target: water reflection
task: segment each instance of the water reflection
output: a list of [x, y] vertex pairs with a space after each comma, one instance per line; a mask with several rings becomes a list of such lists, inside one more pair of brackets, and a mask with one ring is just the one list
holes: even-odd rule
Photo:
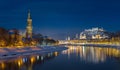
[[[61, 53], [59, 57], [58, 54], [60, 53], [56, 52], [52, 53], [45, 54], [47, 55], [42, 55], [36, 54], [28, 56], [20, 56], [16, 58], [4, 59], [2, 60], [1, 58], [0, 63], [0, 70], [46, 70], [46, 68], [47, 66], [48, 68], [47, 70], [54, 70], [54, 69], [57, 70], [57, 67], [65, 68], [66, 70], [70, 69], [69, 70], [72, 68], [76, 68], [75, 67], [77, 68], [74, 70], [78, 70], [80, 68], [79, 64], [84, 67], [85, 66], [87, 66], [87, 64], [86, 63], [97, 63], [102, 63], [102, 65], [108, 66], [103, 63], [107, 61], [108, 60], [110, 63], [112, 61], [111, 59], [115, 58], [116, 59], [116, 57], [119, 61], [120, 55], [120, 51], [114, 48], [109, 48], [105, 47], [107, 48], [99, 47], [94, 47], [88, 46], [90, 47], [84, 46], [68, 46], [69, 49], [62, 52], [62, 55]], [[45, 63], [47, 60], [52, 59], [57, 56], [58, 56], [58, 57], [49, 63]], [[67, 55], [70, 60], [66, 59]], [[89, 70], [84, 68], [81, 70]], [[84, 65], [83, 61], [84, 62], [86, 62]], [[113, 64], [112, 66], [110, 64], [111, 68], [113, 65], [114, 68]], [[111, 60], [109, 60], [107, 59], [110, 59]], [[109, 62], [108, 64], [109, 67]], [[114, 59], [113, 62], [114, 61], [115, 61]], [[65, 63], [66, 61], [66, 65]], [[94, 64], [96, 65], [98, 64]], [[94, 68], [93, 66], [92, 68]], [[72, 64], [73, 63], [75, 64]], [[56, 69], [55, 68], [56, 66]]]
[[40, 55], [42, 56], [35, 54], [37, 55], [25, 56], [21, 56], [16, 58], [8, 59], [0, 60], [0, 70], [33, 70], [33, 66], [36, 64], [41, 64], [45, 62], [47, 60], [54, 58], [56, 56], [58, 56], [58, 52], [53, 52], [55, 53], [49, 53], [46, 55]]
[[107, 57], [111, 58], [115, 57], [113, 58], [120, 58], [120, 50], [113, 48], [109, 48], [97, 47], [93, 47], [89, 46], [91, 47], [83, 46], [68, 46], [69, 49], [62, 52], [62, 54], [67, 54], [69, 59], [71, 56], [71, 54], [76, 54], [76, 57], [80, 57], [81, 61], [84, 61], [88, 63], [96, 63], [105, 62], [107, 59]]

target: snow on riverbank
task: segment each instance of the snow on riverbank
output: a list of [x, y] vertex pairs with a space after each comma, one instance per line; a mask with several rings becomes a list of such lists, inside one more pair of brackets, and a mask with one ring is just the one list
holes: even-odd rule
[[56, 47], [50, 46], [46, 46], [44, 47], [32, 47], [18, 48], [0, 48], [0, 58], [4, 58], [15, 57], [22, 55], [28, 55], [37, 53], [42, 54], [49, 53], [50, 52], [61, 51], [66, 49], [68, 48], [62, 47]]

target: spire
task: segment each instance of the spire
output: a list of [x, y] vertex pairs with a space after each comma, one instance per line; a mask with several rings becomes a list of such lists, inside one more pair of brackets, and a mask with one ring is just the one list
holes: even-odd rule
[[28, 15], [27, 22], [26, 33], [26, 37], [27, 37], [30, 38], [28, 37], [32, 38], [32, 20], [30, 12], [30, 10], [28, 10]]
[[30, 10], [29, 8], [28, 13], [28, 19], [31, 19]]

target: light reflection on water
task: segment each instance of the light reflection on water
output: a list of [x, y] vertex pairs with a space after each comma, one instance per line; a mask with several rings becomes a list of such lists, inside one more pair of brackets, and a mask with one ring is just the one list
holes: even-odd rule
[[41, 64], [45, 62], [47, 60], [54, 58], [56, 56], [58, 56], [58, 52], [53, 52], [55, 53], [49, 53], [46, 55], [39, 55], [35, 54], [37, 55], [24, 56], [20, 56], [16, 58], [6, 59], [4, 59], [0, 60], [0, 70], [33, 70], [33, 66], [36, 64]]
[[[60, 67], [62, 68], [63, 66], [67, 68], [63, 68], [66, 70], [73, 70], [75, 69], [70, 69], [75, 67], [78, 69], [76, 70], [80, 69], [80, 66], [77, 64], [80, 64], [82, 68], [82, 65], [85, 66], [87, 65], [82, 63], [83, 62], [96, 64], [103, 63], [102, 66], [108, 59], [109, 58], [118, 58], [119, 60], [120, 56], [120, 50], [113, 48], [107, 48], [107, 47], [105, 48], [101, 47], [81, 46], [68, 46], [67, 45], [68, 49], [63, 51], [59, 54], [58, 52], [50, 53], [49, 53], [45, 55], [41, 55], [37, 54], [28, 56], [20, 56], [16, 58], [5, 59], [1, 59], [0, 62], [0, 70], [46, 70], [46, 68], [47, 67], [51, 67], [48, 69], [47, 70], [51, 70], [55, 69], [56, 70], [55, 67], [56, 65], [56, 67]], [[48, 64], [50, 63], [45, 63], [49, 60], [50, 60], [51, 61], [53, 65]], [[78, 59], [75, 59], [75, 57], [80, 59], [81, 60], [80, 63]], [[71, 64], [73, 60], [74, 61], [74, 65], [70, 64], [70, 62]], [[88, 69], [81, 69], [84, 70], [90, 70]], [[69, 64], [67, 64], [63, 63], [65, 62]], [[57, 58], [54, 57], [58, 56], [57, 57]], [[69, 58], [70, 60], [70, 61], [68, 60]], [[57, 62], [57, 63], [54, 62], [58, 61]], [[59, 64], [62, 63], [62, 65]], [[106, 65], [109, 66], [109, 64]], [[35, 67], [39, 66], [38, 67], [38, 68]], [[67, 59], [65, 58], [68, 57]], [[52, 60], [49, 59], [54, 59]], [[71, 65], [70, 67], [68, 66]], [[58, 70], [60, 70], [59, 68]], [[113, 68], [112, 70], [114, 70]]]
[[115, 48], [109, 48], [103, 47], [105, 48], [101, 47], [93, 47], [89, 46], [91, 47], [86, 46], [88, 47], [84, 46], [67, 46], [69, 49], [62, 52], [62, 54], [67, 54], [69, 59], [70, 58], [72, 57], [70, 55], [74, 53], [75, 55], [76, 53], [76, 57], [80, 57], [80, 59], [88, 63], [94, 63], [105, 62], [107, 58], [107, 57], [112, 58], [113, 57], [117, 58], [120, 57], [120, 50], [119, 50]]

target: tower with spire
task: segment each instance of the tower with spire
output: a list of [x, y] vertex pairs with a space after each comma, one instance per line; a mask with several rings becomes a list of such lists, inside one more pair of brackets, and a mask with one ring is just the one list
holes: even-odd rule
[[27, 24], [26, 31], [26, 38], [32, 38], [32, 20], [30, 12], [30, 9], [28, 12]]

